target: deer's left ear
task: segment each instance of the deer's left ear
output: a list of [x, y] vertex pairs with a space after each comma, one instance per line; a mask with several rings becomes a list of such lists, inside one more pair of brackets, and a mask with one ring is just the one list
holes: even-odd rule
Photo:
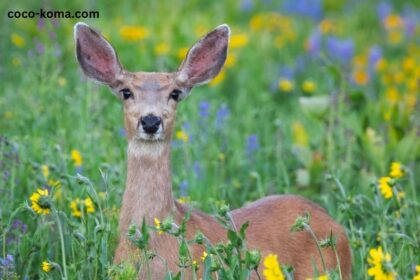
[[84, 23], [79, 22], [74, 27], [74, 35], [76, 43], [76, 53], [77, 59], [83, 71], [87, 76], [105, 84], [112, 86], [116, 83], [117, 77], [123, 70], [115, 51], [109, 42], [97, 32]]
[[223, 66], [226, 60], [230, 31], [228, 25], [224, 24], [219, 26], [208, 34], [195, 44], [191, 48], [188, 52], [186, 57], [179, 69], [177, 80], [178, 83], [186, 87], [191, 88], [196, 85], [207, 83], [219, 73]]

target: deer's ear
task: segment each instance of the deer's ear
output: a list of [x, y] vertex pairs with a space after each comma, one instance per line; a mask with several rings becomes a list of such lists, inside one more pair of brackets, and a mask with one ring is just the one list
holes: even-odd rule
[[196, 85], [207, 83], [219, 73], [223, 66], [226, 60], [230, 31], [228, 25], [224, 24], [219, 26], [204, 37], [191, 47], [179, 69], [177, 80], [179, 84], [183, 85], [190, 88]]
[[74, 27], [74, 35], [76, 43], [76, 53], [77, 59], [85, 75], [98, 81], [111, 86], [115, 84], [117, 76], [122, 72], [122, 67], [118, 60], [116, 52], [107, 40], [97, 32], [84, 23], [79, 22]]

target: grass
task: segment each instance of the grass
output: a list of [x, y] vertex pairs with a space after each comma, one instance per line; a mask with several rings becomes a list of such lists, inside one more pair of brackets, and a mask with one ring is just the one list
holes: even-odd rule
[[[397, 279], [411, 279], [416, 275], [415, 266], [420, 264], [419, 239], [419, 195], [418, 184], [420, 156], [418, 94], [420, 56], [416, 41], [420, 32], [417, 18], [409, 12], [420, 9], [415, 1], [400, 1], [390, 8], [392, 14], [381, 19], [377, 13], [380, 3], [375, 1], [324, 1], [319, 7], [323, 14], [308, 16], [316, 7], [292, 13], [287, 3], [280, 5], [273, 1], [250, 4], [245, 1], [175, 1], [133, 1], [102, 3], [75, 1], [68, 3], [57, 1], [42, 8], [59, 10], [98, 10], [101, 18], [84, 20], [104, 32], [117, 50], [122, 64], [129, 70], [156, 71], [174, 71], [180, 63], [179, 51], [192, 45], [201, 35], [225, 21], [232, 29], [230, 62], [217, 81], [193, 90], [192, 95], [178, 107], [176, 132], [182, 131], [189, 139], [175, 136], [172, 154], [173, 186], [177, 196], [210, 213], [216, 213], [219, 205], [226, 203], [235, 208], [269, 194], [294, 193], [303, 195], [320, 204], [345, 227], [351, 241], [353, 257], [353, 279], [370, 279], [368, 257], [379, 246], [392, 258], [382, 264]], [[115, 268], [111, 264], [118, 237], [117, 226], [125, 175], [125, 141], [121, 103], [104, 87], [85, 80], [76, 62], [72, 30], [75, 19], [46, 19], [42, 24], [36, 19], [9, 19], [4, 16], [0, 31], [2, 89], [0, 96], [0, 275], [6, 279], [36, 278], [101, 279], [110, 278]], [[30, 196], [39, 188], [49, 188], [52, 207], [51, 215], [38, 215], [31, 210]], [[378, 179], [389, 175], [392, 161], [402, 163], [404, 175], [391, 182], [392, 198], [384, 198]], [[131, 41], [121, 36], [120, 29], [126, 24], [148, 29], [144, 38]], [[95, 212], [87, 213], [87, 205], [80, 202], [82, 217], [74, 217], [69, 204], [77, 198], [93, 200]], [[41, 6], [35, 3], [0, 3], [1, 10], [38, 10]], [[279, 80], [286, 80], [294, 86], [290, 91], [278, 88]], [[40, 268], [43, 261], [49, 261], [55, 269], [47, 273]], [[305, 92], [302, 88], [304, 81], [312, 81], [316, 89]], [[71, 156], [71, 150], [77, 150], [83, 159], [79, 165]], [[137, 274], [127, 269], [117, 273], [121, 279]], [[169, 49], [159, 55], [155, 48], [160, 43]], [[372, 49], [376, 45], [381, 51], [375, 61]], [[344, 39], [351, 40], [351, 46], [343, 47]], [[415, 24], [412, 33], [407, 31], [410, 24]]]

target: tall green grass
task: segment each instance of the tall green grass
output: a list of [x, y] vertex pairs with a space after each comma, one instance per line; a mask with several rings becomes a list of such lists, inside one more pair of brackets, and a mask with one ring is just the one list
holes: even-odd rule
[[[321, 22], [301, 15], [290, 15], [275, 1], [259, 2], [244, 10], [240, 1], [131, 1], [102, 3], [77, 1], [57, 3], [0, 3], [1, 11], [46, 9], [67, 10], [98, 10], [101, 18], [83, 20], [104, 33], [117, 50], [122, 64], [131, 71], [174, 71], [180, 63], [179, 50], [192, 45], [203, 33], [224, 22], [232, 26], [233, 36], [243, 34], [247, 41], [246, 45], [229, 50], [237, 58], [226, 70], [224, 79], [219, 83], [195, 88], [190, 97], [179, 105], [175, 132], [181, 131], [188, 135], [188, 142], [175, 138], [172, 153], [174, 194], [213, 214], [223, 202], [235, 208], [269, 194], [297, 193], [319, 203], [346, 228], [353, 250], [353, 279], [367, 279], [369, 250], [380, 247], [391, 256], [390, 266], [397, 279], [413, 279], [416, 265], [420, 265], [419, 238], [419, 129], [418, 93], [420, 56], [416, 41], [419, 35], [418, 20], [414, 17], [414, 33], [410, 38], [400, 29], [401, 41], [394, 44], [388, 40], [391, 32], [377, 16], [378, 2], [324, 1], [322, 18], [333, 21], [333, 31], [321, 35], [323, 41], [320, 52], [312, 57], [305, 49], [305, 43]], [[2, 17], [1, 33], [0, 153], [0, 275], [7, 279], [56, 279], [64, 276], [64, 269], [68, 279], [105, 279], [115, 275], [112, 259], [117, 240], [118, 213], [124, 188], [126, 147], [121, 104], [106, 88], [88, 81], [83, 77], [74, 57], [73, 26], [77, 20], [46, 20], [41, 28], [36, 20]], [[382, 60], [388, 62], [385, 70], [372, 69], [367, 84], [356, 84], [352, 76], [357, 70], [357, 56], [368, 65], [369, 50], [374, 44], [382, 48]], [[328, 37], [351, 38], [354, 44], [354, 53], [347, 64], [338, 62], [325, 46]], [[395, 161], [403, 164], [404, 176], [395, 181], [392, 198], [386, 199], [379, 190], [378, 178], [389, 175], [390, 164]], [[30, 197], [36, 190], [49, 186], [53, 211], [48, 215], [37, 215], [31, 209]], [[149, 33], [145, 39], [132, 42], [124, 40], [118, 32], [124, 24], [146, 27]], [[72, 216], [71, 201], [89, 197], [94, 201], [95, 213], [84, 213], [81, 218]], [[406, 26], [413, 19], [400, 2], [391, 11], [403, 20]], [[279, 80], [286, 78], [295, 85], [290, 93], [278, 88]], [[317, 88], [311, 94], [300, 89], [305, 80], [312, 80]], [[74, 149], [79, 151], [83, 159], [82, 166], [76, 166], [70, 155]], [[168, 54], [157, 56], [154, 50], [159, 43], [168, 44]], [[41, 271], [42, 261], [51, 262], [56, 269], [48, 273]], [[258, 15], [263, 18], [263, 27], [255, 28], [251, 23]], [[405, 59], [414, 59], [414, 70], [404, 70]], [[118, 272], [122, 278], [137, 274], [128, 270]], [[284, 15], [275, 19], [274, 28], [270, 26], [272, 13]], [[23, 38], [24, 44], [13, 43], [12, 35]], [[388, 91], [393, 88], [399, 89], [394, 100]], [[415, 2], [406, 1], [411, 9], [418, 12]], [[42, 166], [48, 166], [49, 174], [45, 177]], [[414, 80], [414, 90], [405, 85]], [[58, 233], [61, 225], [64, 237]], [[401, 71], [403, 78], [396, 82]], [[60, 182], [55, 188], [52, 182]]]

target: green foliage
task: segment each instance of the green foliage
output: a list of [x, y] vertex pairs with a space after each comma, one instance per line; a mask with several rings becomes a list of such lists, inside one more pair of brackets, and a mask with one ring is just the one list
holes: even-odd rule
[[[420, 264], [419, 192], [418, 187], [420, 150], [418, 96], [419, 77], [418, 18], [406, 11], [418, 12], [418, 1], [395, 1], [390, 8], [391, 17], [377, 15], [380, 5], [375, 1], [322, 1], [321, 15], [308, 16], [316, 7], [292, 14], [278, 1], [106, 1], [69, 1], [11, 3], [2, 0], [0, 10], [5, 12], [0, 34], [1, 85], [0, 100], [0, 279], [135, 279], [140, 268], [127, 263], [117, 267], [111, 263], [118, 240], [118, 216], [124, 188], [126, 144], [121, 103], [104, 87], [85, 80], [74, 57], [73, 26], [78, 19], [8, 19], [5, 15], [10, 10], [36, 10], [100, 11], [100, 18], [83, 20], [103, 32], [117, 50], [122, 64], [131, 71], [174, 71], [182, 61], [181, 54], [207, 31], [224, 22], [232, 27], [231, 47], [225, 69], [210, 85], [194, 89], [190, 97], [179, 105], [172, 153], [173, 189], [177, 198], [211, 214], [226, 228], [227, 243], [210, 244], [205, 236], [198, 232], [191, 241], [185, 238], [185, 222], [175, 226], [171, 217], [161, 221], [160, 228], [144, 223], [131, 228], [129, 233], [133, 242], [146, 253], [142, 257], [146, 262], [158, 256], [147, 249], [148, 235], [157, 229], [180, 240], [179, 272], [168, 272], [166, 279], [182, 279], [186, 270], [197, 270], [194, 260], [203, 268], [203, 275], [196, 275], [197, 279], [212, 279], [216, 273], [221, 278], [247, 279], [251, 272], [263, 266], [263, 255], [246, 247], [246, 223], [239, 230], [233, 226], [226, 202], [234, 209], [269, 194], [293, 193], [303, 195], [320, 204], [346, 229], [352, 247], [353, 279], [370, 279], [366, 271], [374, 265], [368, 262], [372, 248], [380, 248], [392, 258], [385, 266], [401, 279], [411, 279], [416, 275], [415, 266]], [[354, 48], [347, 61], [342, 61], [340, 48], [330, 51], [331, 44], [350, 38]], [[37, 215], [32, 206], [31, 197], [38, 189], [49, 191], [38, 203], [51, 211], [46, 215]], [[192, 244], [205, 245], [208, 256], [203, 262], [191, 259], [189, 248]], [[124, 26], [134, 26], [144, 31], [144, 38], [128, 39], [121, 32]], [[402, 162], [403, 175], [397, 178], [390, 175], [391, 162]], [[318, 241], [320, 246], [335, 247], [334, 237]], [[310, 219], [304, 219], [295, 230], [310, 230]], [[41, 266], [45, 260], [54, 268], [46, 273]], [[379, 59], [372, 59], [375, 45], [381, 49]], [[293, 269], [281, 266], [285, 275], [293, 275]], [[391, 176], [392, 180], [380, 184], [379, 178]], [[329, 277], [340, 277], [336, 270]]]

